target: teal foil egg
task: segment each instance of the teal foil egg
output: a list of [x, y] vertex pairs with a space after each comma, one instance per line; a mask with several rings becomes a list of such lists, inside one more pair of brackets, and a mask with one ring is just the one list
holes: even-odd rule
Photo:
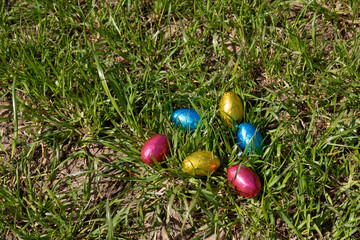
[[187, 130], [192, 131], [196, 130], [199, 124], [201, 125], [201, 121], [200, 123], [201, 118], [197, 112], [193, 109], [185, 108], [181, 109], [179, 109], [174, 111], [172, 115], [172, 120], [176, 125], [177, 126], [184, 130]]
[[237, 139], [237, 143], [241, 150], [247, 154], [255, 154], [262, 155], [264, 146], [263, 139], [263, 138], [260, 132], [252, 125], [248, 123], [243, 123], [239, 125], [238, 124]]

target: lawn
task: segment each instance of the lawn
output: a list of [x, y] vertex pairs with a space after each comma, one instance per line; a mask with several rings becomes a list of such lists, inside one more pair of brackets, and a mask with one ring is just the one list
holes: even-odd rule
[[[90, 1], [6, 0], [0, 3], [0, 238], [11, 239], [360, 239], [360, 140], [360, 1], [216, 0], [212, 1], [162, 0]], [[229, 91], [239, 94], [244, 106], [244, 121], [257, 127], [264, 138], [265, 147], [262, 156], [240, 154], [235, 130], [224, 124], [219, 115], [218, 104], [224, 93]], [[227, 181], [227, 169], [234, 164], [242, 164], [253, 170], [261, 178], [261, 190], [254, 199], [240, 196]], [[182, 161], [196, 150], [210, 150], [219, 156], [221, 164], [214, 174], [203, 177], [192, 177], [182, 170]], [[146, 140], [156, 133], [167, 135], [171, 152], [162, 164], [148, 165], [141, 160], [141, 149]], [[171, 120], [172, 113], [179, 108], [194, 108], [200, 115], [204, 126], [192, 132], [179, 129]]]

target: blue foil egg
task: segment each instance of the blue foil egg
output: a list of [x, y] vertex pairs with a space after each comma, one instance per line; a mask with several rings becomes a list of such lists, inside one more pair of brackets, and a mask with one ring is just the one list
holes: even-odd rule
[[201, 118], [197, 112], [193, 109], [185, 108], [181, 109], [179, 109], [174, 111], [172, 115], [172, 121], [179, 127], [184, 130], [187, 130], [192, 131], [196, 130], [198, 125], [201, 124], [200, 120]]
[[262, 155], [264, 146], [263, 139], [263, 138], [260, 132], [252, 125], [248, 123], [243, 123], [239, 125], [238, 124], [237, 139], [237, 143], [241, 150], [247, 154], [255, 154]]

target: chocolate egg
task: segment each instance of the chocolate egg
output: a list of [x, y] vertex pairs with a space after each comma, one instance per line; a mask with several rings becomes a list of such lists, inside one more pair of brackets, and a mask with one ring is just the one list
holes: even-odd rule
[[206, 176], [209, 174], [211, 175], [220, 165], [220, 159], [213, 152], [204, 150], [202, 150], [193, 153], [186, 157], [182, 163], [182, 164], [184, 171], [191, 175], [202, 176]]
[[200, 119], [201, 119], [199, 115], [194, 109], [185, 108], [183, 109], [179, 109], [173, 112], [172, 117], [172, 121], [179, 127], [184, 130], [187, 130], [192, 131], [196, 130], [198, 125], [201, 125]]
[[240, 123], [243, 117], [243, 106], [240, 97], [236, 93], [230, 92], [226, 92], [222, 97], [219, 103], [219, 112], [221, 117], [228, 126], [233, 127], [235, 123]]
[[165, 155], [167, 155], [170, 151], [168, 142], [166, 136], [162, 134], [157, 134], [152, 136], [145, 142], [145, 143], [142, 149], [141, 154], [142, 161], [147, 164], [154, 164], [154, 162], [152, 158], [152, 155], [156, 160], [158, 162], [162, 162], [164, 159]]
[[252, 125], [248, 123], [243, 123], [238, 126], [237, 137], [237, 142], [241, 150], [246, 152], [248, 155], [249, 153], [261, 155], [264, 147], [263, 138], [260, 132]]
[[241, 195], [245, 197], [248, 197], [253, 198], [257, 195], [261, 188], [261, 183], [259, 177], [250, 169], [244, 166], [240, 166], [238, 170], [239, 165], [233, 165], [227, 170], [227, 174], [228, 180], [231, 186]]

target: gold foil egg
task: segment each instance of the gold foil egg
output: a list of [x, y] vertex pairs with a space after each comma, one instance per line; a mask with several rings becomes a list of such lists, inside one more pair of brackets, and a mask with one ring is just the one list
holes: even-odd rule
[[206, 176], [209, 174], [211, 175], [220, 165], [220, 160], [218, 156], [212, 152], [210, 151], [202, 150], [193, 153], [186, 157], [182, 163], [182, 164], [184, 171], [191, 175], [196, 176]]
[[236, 93], [230, 92], [226, 92], [222, 97], [219, 103], [219, 110], [221, 118], [223, 119], [227, 126], [232, 127], [236, 124], [241, 122], [241, 121], [243, 117], [243, 105], [240, 98]]

